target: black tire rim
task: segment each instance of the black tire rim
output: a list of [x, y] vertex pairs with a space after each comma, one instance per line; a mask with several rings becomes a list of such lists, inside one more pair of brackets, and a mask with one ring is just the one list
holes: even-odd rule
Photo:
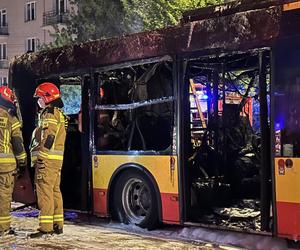
[[152, 201], [151, 197], [151, 193], [148, 186], [141, 179], [135, 178], [131, 178], [127, 180], [122, 191], [122, 204], [127, 217], [130, 222], [136, 224], [140, 224], [145, 218], [149, 214]]

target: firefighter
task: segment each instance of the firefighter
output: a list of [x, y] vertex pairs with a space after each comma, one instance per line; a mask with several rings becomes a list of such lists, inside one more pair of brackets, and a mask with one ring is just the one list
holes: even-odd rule
[[27, 158], [25, 150], [24, 151], [23, 140], [21, 130], [21, 125], [17, 117], [16, 108], [14, 104], [14, 96], [12, 90], [5, 86], [1, 86], [0, 89], [0, 235], [14, 234], [14, 231], [10, 227], [11, 218], [10, 211], [14, 181], [14, 176], [18, 168], [19, 175], [23, 175], [25, 171], [27, 162]]
[[63, 233], [63, 202], [60, 189], [61, 171], [63, 161], [64, 147], [66, 135], [67, 121], [66, 117], [61, 109], [63, 106], [59, 89], [54, 84], [49, 82], [46, 82], [39, 85], [35, 91], [34, 97], [38, 98], [37, 102], [40, 108], [38, 125], [34, 131], [31, 146], [31, 160], [35, 169], [35, 183], [38, 205], [40, 211], [38, 232], [30, 236], [33, 237], [38, 237], [44, 234], [54, 233], [59, 234]]

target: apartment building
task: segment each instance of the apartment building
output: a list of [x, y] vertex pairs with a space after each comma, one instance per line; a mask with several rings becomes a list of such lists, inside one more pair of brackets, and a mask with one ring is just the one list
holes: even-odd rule
[[0, 0], [0, 85], [8, 83], [8, 73], [9, 63], [12, 58], [23, 54], [29, 51], [37, 51], [42, 44], [47, 44], [51, 42], [53, 38], [50, 36], [50, 32], [53, 32], [52, 24], [63, 24], [67, 19], [67, 12], [72, 9], [68, 0]]

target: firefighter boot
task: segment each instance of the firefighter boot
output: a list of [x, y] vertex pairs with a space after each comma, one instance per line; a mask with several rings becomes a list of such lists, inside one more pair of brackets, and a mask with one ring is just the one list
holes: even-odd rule
[[58, 235], [61, 234], [63, 234], [63, 227], [62, 229], [59, 225], [55, 224], [54, 225], [54, 233]]
[[33, 233], [28, 236], [31, 238], [40, 238], [44, 236], [49, 236], [53, 235], [53, 231], [49, 232], [45, 232], [41, 231], [38, 229], [38, 232]]
[[10, 235], [15, 235], [15, 231], [13, 229], [10, 229], [6, 230], [2, 232], [0, 232], [0, 237], [2, 237]]

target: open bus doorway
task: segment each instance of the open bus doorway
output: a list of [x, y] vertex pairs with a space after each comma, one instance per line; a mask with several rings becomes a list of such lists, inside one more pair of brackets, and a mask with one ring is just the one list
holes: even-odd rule
[[[62, 170], [61, 189], [64, 202], [64, 208], [78, 210], [87, 210], [87, 199], [88, 193], [87, 188], [88, 168], [88, 164], [84, 164], [85, 158], [88, 158], [86, 151], [82, 150], [85, 142], [88, 138], [88, 132], [82, 134], [79, 130], [79, 116], [80, 108], [88, 111], [88, 103], [89, 99], [88, 95], [89, 87], [89, 79], [84, 81], [82, 76], [78, 75], [73, 77], [64, 77], [60, 76], [35, 80], [30, 75], [25, 80], [20, 80], [16, 77], [15, 82], [19, 82], [23, 84], [16, 84], [13, 86], [18, 96], [19, 104], [22, 114], [26, 114], [26, 119], [23, 123], [23, 133], [25, 148], [29, 150], [32, 133], [38, 121], [37, 111], [38, 109], [36, 101], [33, 97], [34, 90], [40, 83], [47, 82], [53, 82], [60, 89], [64, 106], [63, 110], [68, 118], [68, 125], [64, 156], [64, 160]], [[14, 200], [26, 204], [32, 204], [36, 201], [34, 192], [34, 169], [28, 166], [29, 173], [20, 179], [16, 180], [14, 195]], [[88, 127], [88, 120], [86, 117], [90, 113], [85, 111], [82, 119], [84, 127]], [[80, 97], [85, 96], [84, 99]]]
[[81, 95], [82, 91], [81, 78], [79, 77], [75, 77], [73, 78], [63, 78], [59, 81], [61, 81], [60, 88], [62, 99], [64, 103], [63, 111], [68, 118], [68, 126], [66, 140], [65, 145], [64, 160], [62, 170], [61, 179], [61, 189], [63, 197], [64, 203], [64, 207], [70, 209], [76, 209], [80, 210], [81, 206], [81, 198], [82, 192], [81, 188], [82, 180], [81, 178], [82, 174], [82, 123], [81, 111], [82, 101]]
[[185, 117], [184, 142], [186, 155], [185, 160], [185, 180], [188, 184], [185, 192], [187, 201], [186, 214], [186, 221], [224, 228], [230, 228], [235, 230], [270, 231], [271, 185], [270, 164], [262, 164], [263, 159], [270, 160], [270, 155], [262, 155], [262, 140], [269, 140], [264, 145], [270, 145], [269, 128], [269, 106], [270, 100], [269, 96], [270, 82], [270, 57], [268, 52], [263, 54], [263, 62], [260, 57], [260, 51], [212, 57], [203, 57], [193, 60], [189, 60], [186, 68], [185, 93]]
[[60, 76], [54, 79], [41, 79], [37, 81], [40, 82], [51, 81], [59, 87], [64, 105], [62, 109], [68, 120], [68, 125], [65, 146], [64, 157], [61, 175], [61, 186], [60, 184], [65, 209], [84, 211], [89, 210], [88, 201], [89, 193], [88, 188], [89, 178], [89, 146], [88, 148], [89, 134], [89, 104], [90, 76], [76, 75], [70, 76]]

